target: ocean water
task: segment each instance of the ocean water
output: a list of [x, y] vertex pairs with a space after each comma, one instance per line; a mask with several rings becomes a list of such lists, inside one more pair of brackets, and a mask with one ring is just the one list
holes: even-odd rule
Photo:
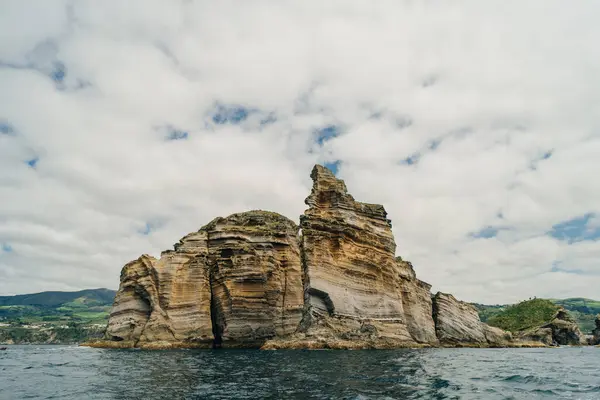
[[303, 399], [600, 399], [600, 347], [543, 349], [448, 349], [335, 351], [190, 350], [154, 351], [96, 349], [71, 346], [9, 346], [8, 350], [0, 352], [0, 399]]

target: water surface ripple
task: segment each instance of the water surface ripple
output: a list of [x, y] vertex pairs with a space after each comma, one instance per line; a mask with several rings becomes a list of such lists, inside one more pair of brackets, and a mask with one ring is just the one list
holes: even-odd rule
[[156, 351], [91, 349], [73, 346], [9, 346], [8, 350], [0, 352], [0, 399], [296, 399], [583, 399], [600, 399], [600, 349], [591, 347], [548, 349], [432, 349], [410, 350], [342, 351], [192, 350]]

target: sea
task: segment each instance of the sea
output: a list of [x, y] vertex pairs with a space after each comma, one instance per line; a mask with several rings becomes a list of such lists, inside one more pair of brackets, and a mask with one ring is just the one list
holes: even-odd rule
[[98, 349], [74, 346], [29, 345], [25, 346], [10, 346], [0, 353], [0, 399], [330, 399], [600, 399], [600, 347], [567, 347], [543, 349], [423, 349], [332, 351], [299, 350], [271, 351], [249, 350], [172, 350], [158, 351]]

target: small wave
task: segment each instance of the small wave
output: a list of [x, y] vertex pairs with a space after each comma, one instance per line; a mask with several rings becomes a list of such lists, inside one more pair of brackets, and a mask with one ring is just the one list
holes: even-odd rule
[[552, 382], [553, 380], [549, 378], [532, 375], [521, 375], [517, 374], [502, 378], [502, 380], [507, 382], [526, 383], [524, 384], [535, 383], [547, 383], [550, 381]]
[[531, 393], [549, 395], [558, 395], [558, 393], [550, 389], [533, 389], [529, 391]]

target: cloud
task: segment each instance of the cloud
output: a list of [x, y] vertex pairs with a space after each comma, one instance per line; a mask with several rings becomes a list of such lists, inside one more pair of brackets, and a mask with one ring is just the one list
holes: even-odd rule
[[0, 21], [0, 239], [12, 249], [0, 253], [0, 294], [117, 286], [121, 265], [143, 253], [157, 254], [218, 215], [259, 208], [277, 211], [295, 220], [306, 209], [303, 200], [310, 191], [310, 168], [317, 162], [332, 166], [358, 200], [384, 204], [393, 222], [398, 254], [412, 261], [419, 277], [465, 300], [500, 303], [535, 297], [596, 296], [600, 282], [598, 226], [600, 182], [593, 174], [600, 168], [600, 65], [598, 5], [590, 3], [573, 8], [561, 1], [493, 2], [381, 1], [376, 8], [369, 1], [227, 2], [146, 0], [142, 1], [29, 1], [5, 1]]

